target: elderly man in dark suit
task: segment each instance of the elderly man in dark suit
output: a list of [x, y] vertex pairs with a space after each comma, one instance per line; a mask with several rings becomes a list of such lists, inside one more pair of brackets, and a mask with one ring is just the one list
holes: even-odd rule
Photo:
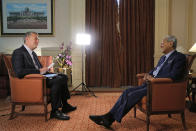
[[[177, 45], [177, 40], [175, 36], [168, 36], [162, 40], [161, 47], [162, 51], [165, 55], [161, 57], [156, 67], [144, 76], [144, 80], [147, 80], [159, 78], [169, 78], [173, 80], [174, 81], [182, 80], [184, 76], [186, 69], [186, 56], [183, 54], [175, 50]], [[89, 116], [92, 121], [99, 125], [101, 125], [109, 129], [111, 125], [114, 121], [121, 122], [121, 120], [131, 109], [136, 104], [147, 94], [147, 84], [143, 82], [143, 85], [137, 87], [126, 89], [119, 98], [113, 107], [109, 112], [104, 115], [97, 116], [95, 115], [91, 115]]]
[[[24, 37], [24, 45], [23, 45], [19, 48], [15, 50], [14, 51], [12, 55], [12, 62], [13, 68], [15, 73], [18, 78], [22, 78], [26, 75], [31, 74], [44, 74], [48, 73], [48, 67], [42, 67], [41, 63], [40, 63], [36, 54], [33, 50], [37, 48], [39, 42], [38, 33], [34, 32], [27, 32]], [[69, 120], [70, 118], [69, 116], [65, 114], [76, 109], [76, 107], [71, 106], [67, 101], [70, 97], [67, 84], [67, 76], [65, 75], [58, 75], [54, 78], [46, 80], [47, 88], [51, 88], [51, 102], [52, 110], [50, 116], [50, 118], [56, 118], [62, 120]], [[62, 110], [59, 110], [60, 107], [62, 107]]]

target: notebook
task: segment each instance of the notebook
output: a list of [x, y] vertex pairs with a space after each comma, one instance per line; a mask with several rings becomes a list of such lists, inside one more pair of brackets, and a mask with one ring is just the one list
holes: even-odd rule
[[59, 74], [44, 74], [46, 75], [42, 75], [48, 78], [52, 78], [57, 76]]

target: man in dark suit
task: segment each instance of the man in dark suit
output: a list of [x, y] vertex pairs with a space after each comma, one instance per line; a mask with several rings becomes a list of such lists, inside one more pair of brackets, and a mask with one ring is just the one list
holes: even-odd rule
[[[19, 48], [15, 50], [14, 51], [12, 55], [12, 62], [13, 68], [15, 73], [18, 78], [22, 78], [26, 75], [31, 74], [47, 74], [49, 69], [47, 68], [49, 67], [42, 67], [41, 63], [40, 63], [36, 54], [33, 50], [37, 48], [39, 41], [38, 34], [35, 32], [27, 32], [24, 37], [24, 45], [23, 45]], [[50, 118], [56, 118], [62, 120], [69, 120], [70, 118], [69, 116], [64, 113], [67, 113], [76, 110], [76, 107], [71, 106], [67, 101], [70, 97], [67, 84], [67, 76], [65, 75], [58, 75], [55, 77], [50, 79], [46, 79], [47, 88], [51, 88], [51, 102], [52, 110], [50, 116]], [[59, 110], [60, 107], [62, 107], [62, 110]]]
[[[183, 79], [186, 71], [186, 57], [185, 55], [180, 53], [175, 50], [177, 45], [177, 39], [173, 36], [168, 36], [162, 41], [161, 46], [162, 51], [165, 55], [161, 57], [157, 65], [153, 70], [148, 73], [146, 73], [143, 79], [145, 80], [149, 80], [159, 78], [169, 78], [173, 80], [174, 81], [178, 81]], [[121, 120], [131, 109], [136, 104], [147, 94], [147, 85], [144, 81], [143, 85], [136, 87], [130, 88], [125, 90], [119, 98], [111, 110], [107, 113], [103, 115], [98, 116], [96, 115], [90, 115], [89, 118], [94, 122], [99, 125], [101, 125], [109, 129], [111, 125], [114, 121], [121, 122]]]

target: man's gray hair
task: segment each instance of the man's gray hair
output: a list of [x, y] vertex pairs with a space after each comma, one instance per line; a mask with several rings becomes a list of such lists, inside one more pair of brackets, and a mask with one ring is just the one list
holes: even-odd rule
[[26, 32], [23, 39], [24, 39], [24, 44], [26, 41], [26, 37], [28, 37], [32, 35], [33, 34], [39, 35], [38, 34], [37, 32], [29, 31], [30, 32]]
[[176, 37], [172, 35], [169, 35], [164, 38], [167, 39], [168, 42], [173, 42], [173, 48], [176, 49], [177, 45], [177, 38]]

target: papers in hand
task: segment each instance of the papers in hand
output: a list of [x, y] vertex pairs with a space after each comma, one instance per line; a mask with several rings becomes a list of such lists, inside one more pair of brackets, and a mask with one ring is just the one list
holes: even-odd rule
[[48, 68], [49, 69], [53, 67], [54, 65], [54, 63], [53, 63], [49, 65]]
[[59, 74], [48, 74], [44, 75], [45, 77], [50, 78], [57, 76]]

